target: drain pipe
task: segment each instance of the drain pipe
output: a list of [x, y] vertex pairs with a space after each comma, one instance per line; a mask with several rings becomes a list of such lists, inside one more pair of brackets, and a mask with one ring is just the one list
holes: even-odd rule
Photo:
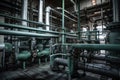
[[[23, 0], [23, 4], [22, 11], [22, 19], [28, 20], [27, 19], [28, 15], [27, 17], [28, 7], [28, 0]], [[23, 21], [22, 20], [22, 25], [27, 26], [27, 22]]]
[[39, 9], [38, 18], [38, 22], [43, 23], [43, 0], [39, 0]]
[[48, 6], [46, 8], [46, 17], [45, 21], [47, 26], [46, 25], [46, 30], [50, 31], [48, 30], [50, 30], [50, 25], [49, 27], [50, 23], [50, 14], [51, 8], [52, 7]]

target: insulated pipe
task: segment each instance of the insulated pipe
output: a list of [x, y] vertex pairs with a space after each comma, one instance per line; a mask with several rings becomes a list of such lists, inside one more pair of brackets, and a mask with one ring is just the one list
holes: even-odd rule
[[[22, 19], [23, 19], [27, 20], [27, 16], [28, 8], [28, 0], [22, 0], [23, 2], [22, 15]], [[23, 21], [22, 20], [22, 25], [23, 25], [27, 26], [27, 22]]]
[[[103, 68], [94, 67], [96, 66], [91, 66], [87, 64], [86, 65], [82, 63], [78, 64], [78, 69], [84, 70], [90, 72], [97, 74], [106, 76], [117, 79], [117, 80], [120, 79], [120, 75], [118, 70], [112, 69], [106, 69], [102, 67]], [[106, 68], [107, 68], [107, 67], [106, 66]]]
[[[46, 20], [46, 25], [50, 25], [50, 14], [51, 8], [52, 7], [48, 6], [46, 8], [46, 17], [45, 22]], [[46, 26], [46, 30], [50, 31], [48, 30], [50, 30], [50, 26]]]
[[38, 22], [44, 23], [43, 22], [43, 0], [39, 0], [39, 9], [38, 18]]
[[[89, 72], [95, 73], [101, 75], [103, 75], [114, 78], [120, 78], [120, 75], [118, 71], [114, 69], [109, 69], [111, 70], [107, 69], [107, 67], [102, 68], [104, 67], [100, 68], [95, 66], [91, 66], [87, 64], [86, 65], [83, 63], [79, 63], [78, 66], [78, 70], [81, 69], [81, 70], [85, 70]], [[68, 66], [68, 62], [67, 59], [57, 58], [54, 60], [54, 65], [61, 65]], [[77, 65], [76, 64], [76, 66], [77, 66]]]
[[109, 61], [115, 64], [120, 64], [120, 58], [109, 56], [111, 57], [107, 56], [103, 56], [95, 55], [91, 56], [87, 55], [80, 55], [80, 57], [89, 58], [93, 59], [94, 60], [100, 60], [105, 61]]
[[103, 50], [116, 51], [120, 51], [120, 45], [118, 44], [63, 44], [66, 45], [71, 46], [75, 48], [85, 49], [90, 50]]

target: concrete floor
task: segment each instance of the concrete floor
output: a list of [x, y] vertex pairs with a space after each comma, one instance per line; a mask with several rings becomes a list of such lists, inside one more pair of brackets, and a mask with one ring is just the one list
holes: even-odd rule
[[[26, 67], [28, 68], [24, 70], [22, 69], [18, 69], [14, 71], [9, 71], [1, 72], [0, 75], [0, 80], [67, 80], [67, 75], [65, 74], [51, 71], [48, 64], [42, 64], [40, 65], [38, 67], [38, 65], [30, 67]], [[93, 74], [89, 73], [87, 73], [87, 76], [79, 78], [75, 78], [71, 80], [100, 80], [98, 75]]]

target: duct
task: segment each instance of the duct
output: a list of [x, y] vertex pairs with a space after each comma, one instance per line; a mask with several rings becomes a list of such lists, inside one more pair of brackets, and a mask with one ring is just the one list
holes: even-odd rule
[[[23, 2], [22, 15], [22, 19], [23, 19], [27, 20], [27, 16], [28, 8], [28, 0], [22, 0]], [[23, 21], [22, 20], [22, 25], [23, 25], [27, 26], [27, 22]]]
[[91, 65], [82, 63], [79, 63], [78, 65], [78, 69], [85, 70], [85, 71], [90, 72], [101, 75], [106, 76], [113, 78], [117, 79], [115, 78], [120, 79], [120, 75], [118, 70], [114, 69], [108, 69], [108, 68], [104, 66], [104, 67], [99, 68], [93, 65], [94, 66], [91, 66], [92, 64]]
[[38, 18], [38, 22], [44, 23], [43, 22], [43, 0], [39, 0], [39, 9]]
[[65, 44], [63, 45], [67, 45], [77, 48], [91, 50], [103, 50], [116, 51], [120, 51], [120, 45], [118, 44]]
[[[52, 7], [48, 6], [46, 8], [46, 17], [45, 22], [46, 20], [46, 25], [50, 25], [50, 14], [51, 8]], [[46, 30], [50, 31], [48, 30], [50, 30], [50, 26], [46, 26]]]
[[23, 36], [36, 37], [48, 37], [46, 38], [55, 37], [59, 37], [57, 35], [47, 34], [41, 34], [28, 32], [15, 31], [11, 30], [0, 30], [0, 35], [10, 35], [19, 36]]

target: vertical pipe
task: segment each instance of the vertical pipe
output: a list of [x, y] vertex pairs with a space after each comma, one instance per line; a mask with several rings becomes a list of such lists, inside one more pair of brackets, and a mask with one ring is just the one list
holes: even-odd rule
[[43, 0], [39, 0], [39, 9], [38, 18], [38, 22], [44, 23], [43, 22]]
[[65, 39], [65, 34], [64, 36], [65, 30], [65, 18], [64, 20], [65, 16], [65, 11], [64, 13], [65, 9], [65, 0], [62, 0], [62, 34], [63, 32], [62, 37], [62, 43], [63, 53], [65, 53], [65, 45], [64, 47]]
[[[64, 0], [62, 0], [62, 32], [64, 33], [65, 32], [65, 28], [64, 25], [65, 27], [64, 18], [64, 11], [65, 7], [64, 4]], [[64, 44], [64, 36], [65, 38], [64, 34], [62, 36], [62, 44]]]
[[77, 0], [78, 13], [78, 39], [80, 40], [81, 39], [81, 35], [80, 30], [81, 32], [80, 25], [80, 0]]
[[119, 9], [119, 0], [112, 0], [113, 2], [113, 22], [119, 22], [120, 21], [119, 14], [120, 14]]
[[[27, 21], [27, 17], [28, 7], [28, 0], [23, 0], [23, 4], [22, 13], [22, 19], [26, 19]], [[23, 21], [22, 20], [22, 25], [27, 26], [27, 22]]]
[[101, 19], [102, 29], [102, 33], [103, 31], [103, 11], [102, 2], [104, 1], [101, 0]]
[[[46, 17], [45, 22], [46, 20], [46, 25], [50, 25], [50, 14], [51, 8], [52, 7], [48, 6], [46, 8]], [[49, 26], [48, 26], [46, 26], [46, 30], [48, 30], [49, 32], [50, 28]]]

